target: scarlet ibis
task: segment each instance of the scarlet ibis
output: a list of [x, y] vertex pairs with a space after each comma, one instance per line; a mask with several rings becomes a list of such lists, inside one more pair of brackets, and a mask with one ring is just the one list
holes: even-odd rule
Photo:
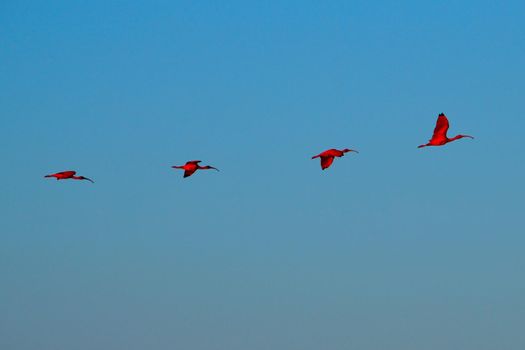
[[465, 138], [469, 138], [473, 139], [474, 137], [467, 135], [458, 135], [452, 138], [447, 138], [447, 132], [449, 128], [449, 122], [446, 116], [442, 112], [438, 117], [432, 138], [431, 138], [427, 144], [419, 145], [418, 148], [422, 148], [428, 146], [441, 146], [458, 139]]
[[87, 180], [93, 183], [94, 183], [94, 181], [86, 177], [82, 176], [75, 176], [76, 172], [77, 171], [73, 171], [69, 170], [71, 171], [67, 171], [59, 172], [54, 174], [46, 175], [45, 178], [50, 178], [54, 177], [57, 180], [71, 179], [78, 180]]
[[338, 150], [336, 149], [330, 149], [312, 157], [312, 159], [314, 159], [320, 157], [321, 161], [321, 166], [322, 170], [324, 170], [329, 167], [330, 167], [334, 160], [334, 157], [340, 157], [344, 156], [344, 154], [348, 152], [352, 152], [359, 153], [358, 151], [349, 149]]
[[216, 168], [208, 165], [206, 166], [200, 166], [198, 163], [202, 162], [199, 160], [193, 160], [192, 161], [188, 161], [185, 165], [179, 166], [172, 166], [172, 168], [179, 169], [184, 169], [184, 175], [183, 177], [185, 178], [190, 176], [198, 170], [215, 169], [213, 170], [220, 171]]

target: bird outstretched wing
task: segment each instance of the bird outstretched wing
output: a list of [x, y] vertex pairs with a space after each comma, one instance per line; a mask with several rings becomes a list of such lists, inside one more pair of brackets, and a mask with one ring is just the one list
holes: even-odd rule
[[194, 169], [185, 170], [184, 175], [183, 177], [185, 178], [190, 176], [197, 170], [196, 168]]
[[334, 158], [333, 156], [322, 156], [321, 159], [321, 166], [323, 170], [329, 167], [330, 167], [333, 162]]
[[449, 128], [449, 122], [446, 116], [442, 113], [441, 112], [438, 117], [432, 138], [433, 139], [442, 138], [446, 138], [447, 136], [447, 132]]

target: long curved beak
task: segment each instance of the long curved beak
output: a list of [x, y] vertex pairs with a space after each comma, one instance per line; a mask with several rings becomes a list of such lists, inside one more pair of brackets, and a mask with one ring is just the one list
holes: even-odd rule
[[463, 137], [465, 137], [469, 138], [474, 139], [474, 137], [469, 135], [463, 135]]
[[92, 183], [94, 183], [94, 181], [86, 177], [84, 177], [84, 179], [90, 181]]

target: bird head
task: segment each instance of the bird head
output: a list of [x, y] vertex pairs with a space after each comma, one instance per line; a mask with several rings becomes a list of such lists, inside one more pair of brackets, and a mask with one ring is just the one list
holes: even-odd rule
[[94, 183], [94, 181], [88, 178], [83, 176], [82, 176], [77, 177], [81, 180], [86, 180], [92, 182], [90, 183]]

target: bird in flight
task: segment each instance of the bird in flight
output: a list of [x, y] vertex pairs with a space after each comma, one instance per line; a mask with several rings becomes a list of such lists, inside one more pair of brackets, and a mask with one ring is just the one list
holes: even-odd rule
[[206, 166], [201, 166], [198, 164], [202, 161], [198, 160], [194, 160], [192, 161], [187, 161], [185, 165], [179, 166], [172, 166], [172, 168], [179, 169], [183, 169], [184, 171], [184, 178], [188, 177], [195, 173], [198, 170], [215, 169], [213, 170], [220, 171], [216, 168], [208, 165]]
[[324, 170], [329, 167], [330, 167], [333, 162], [335, 157], [340, 157], [344, 156], [344, 154], [348, 152], [352, 152], [359, 153], [358, 151], [349, 149], [338, 150], [336, 149], [330, 149], [312, 157], [312, 159], [319, 158], [321, 159], [321, 166], [322, 170]]
[[418, 148], [422, 148], [428, 146], [441, 146], [458, 139], [465, 138], [469, 138], [473, 139], [474, 137], [467, 135], [458, 135], [452, 138], [447, 138], [447, 132], [449, 128], [449, 122], [446, 116], [442, 112], [438, 117], [432, 138], [431, 138], [427, 144], [419, 145]]
[[82, 176], [74, 176], [76, 175], [76, 171], [62, 171], [64, 172], [59, 172], [54, 174], [46, 175], [45, 178], [55, 178], [58, 180], [70, 179], [79, 180], [86, 180], [91, 182], [94, 183], [94, 181], [86, 177]]

